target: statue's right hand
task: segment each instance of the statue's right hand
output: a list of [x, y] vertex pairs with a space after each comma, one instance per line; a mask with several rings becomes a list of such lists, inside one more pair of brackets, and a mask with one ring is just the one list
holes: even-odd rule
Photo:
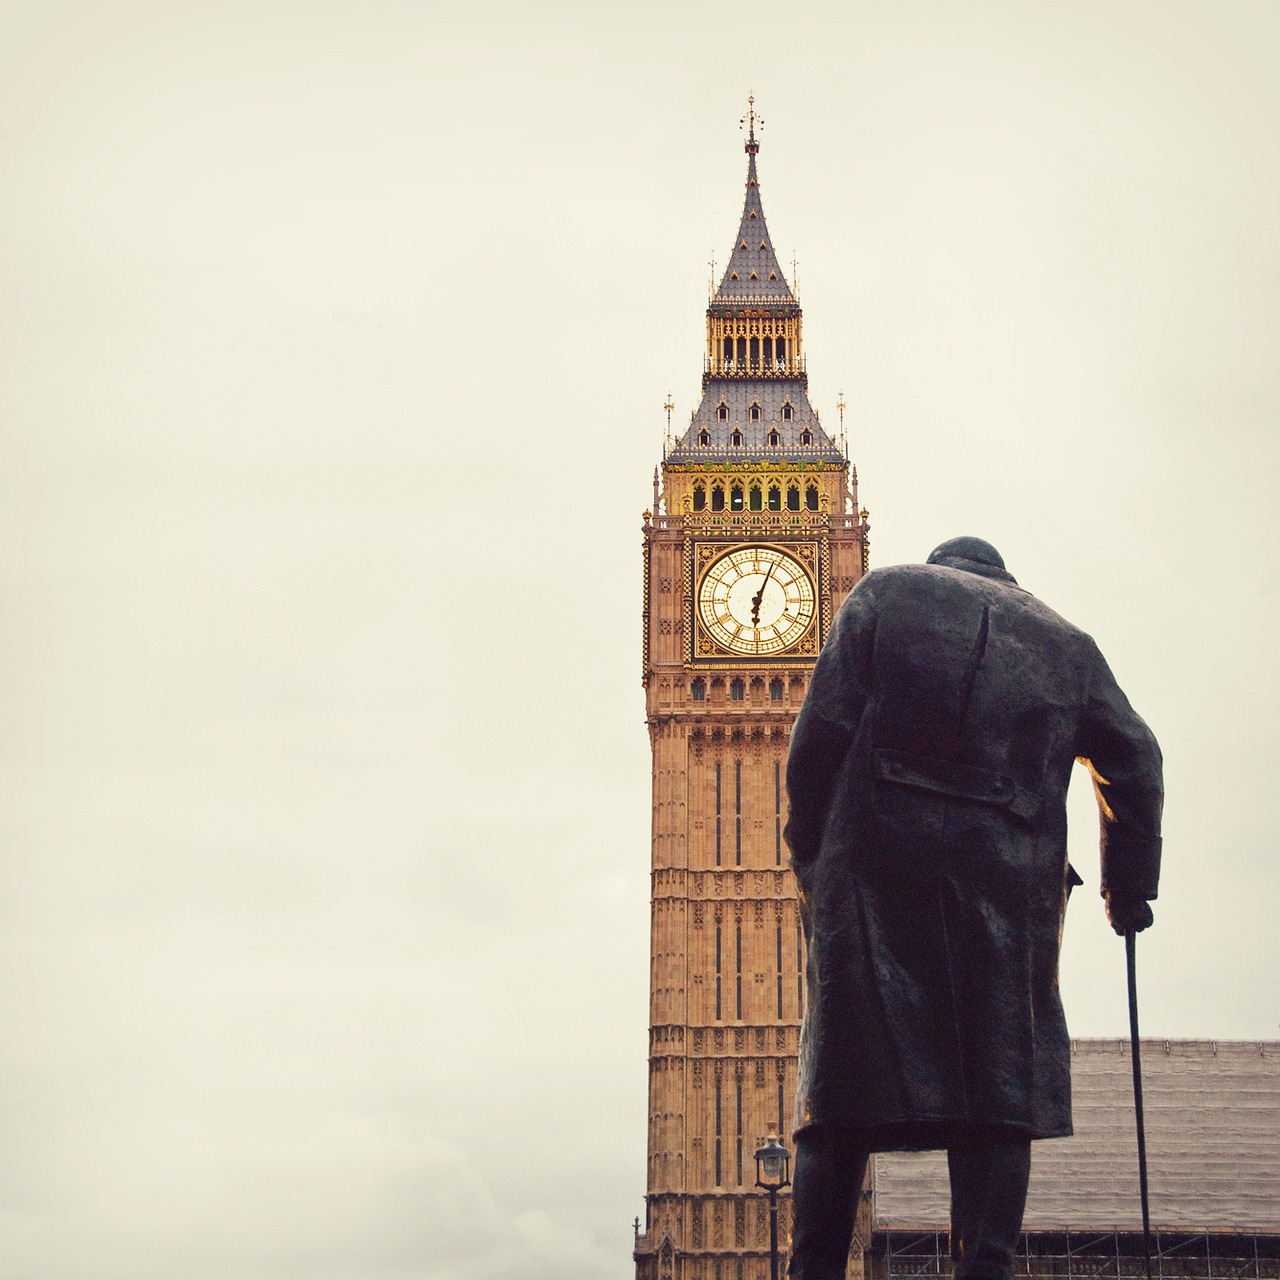
[[1153, 924], [1154, 918], [1149, 902], [1144, 898], [1133, 894], [1109, 893], [1105, 897], [1107, 915], [1114, 932], [1122, 936], [1131, 931], [1135, 933], [1143, 931]]

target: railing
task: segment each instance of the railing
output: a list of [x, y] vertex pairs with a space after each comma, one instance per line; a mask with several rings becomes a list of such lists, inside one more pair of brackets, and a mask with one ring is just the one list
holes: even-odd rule
[[684, 517], [687, 526], [707, 528], [728, 525], [738, 528], [747, 527], [794, 527], [818, 525], [824, 526], [829, 523], [829, 512], [806, 510], [798, 511], [753, 511], [747, 510], [714, 512], [709, 510], [685, 512]]
[[807, 371], [803, 361], [799, 366], [753, 361], [732, 362], [728, 361], [716, 362], [704, 361], [704, 374], [709, 377], [766, 379], [783, 380], [799, 380]]
[[[728, 306], [756, 305], [769, 305], [787, 308], [794, 306], [798, 307], [798, 296], [789, 287], [790, 297], [777, 294], [743, 294], [735, 293], [721, 297], [715, 295], [709, 300], [708, 307], [719, 311]], [[777, 283], [787, 283], [781, 280]]]
[[848, 530], [856, 530], [865, 526], [859, 516], [818, 511], [762, 511], [714, 512], [704, 511], [679, 514], [661, 514], [650, 516], [649, 526], [658, 530], [674, 530], [684, 528], [703, 530], [726, 526], [740, 530], [744, 528], [771, 529], [796, 529], [830, 527]]
[[[682, 453], [694, 454], [698, 460], [724, 458], [744, 463], [794, 462], [790, 455], [798, 451], [811, 452], [815, 455], [815, 460], [823, 460], [822, 455], [827, 455], [826, 461], [837, 460], [843, 466], [845, 462], [843, 454], [835, 443], [828, 439], [823, 441], [816, 438], [812, 444], [797, 443], [785, 445], [734, 445], [723, 446], [698, 444], [695, 436], [668, 450], [668, 458], [679, 448]], [[786, 450], [786, 457], [779, 457]]]
[[[1148, 1275], [1140, 1231], [1034, 1231], [1022, 1233], [1014, 1262], [1014, 1275], [1025, 1280], [1143, 1280]], [[1225, 1231], [1154, 1232], [1151, 1273], [1165, 1280], [1272, 1280], [1280, 1274], [1280, 1235]], [[946, 1231], [876, 1230], [867, 1253], [864, 1273], [871, 1280], [931, 1280], [948, 1275], [951, 1269]]]
[[747, 374], [758, 376], [762, 373], [782, 377], [798, 377], [807, 371], [807, 354], [803, 354], [798, 361], [791, 359], [766, 359], [763, 355], [742, 357], [704, 356], [704, 373], [722, 373], [729, 376]]

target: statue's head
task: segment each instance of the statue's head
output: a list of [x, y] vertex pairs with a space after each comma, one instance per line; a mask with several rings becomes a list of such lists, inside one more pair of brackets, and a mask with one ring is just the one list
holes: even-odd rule
[[931, 565], [941, 565], [954, 568], [968, 568], [972, 565], [979, 565], [998, 570], [1005, 571], [1005, 562], [994, 546], [982, 539], [970, 536], [962, 536], [947, 540], [935, 548], [929, 555], [927, 563]]

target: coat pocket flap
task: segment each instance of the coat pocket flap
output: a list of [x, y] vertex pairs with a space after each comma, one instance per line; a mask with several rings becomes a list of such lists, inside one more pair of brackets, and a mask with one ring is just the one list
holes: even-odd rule
[[998, 806], [1029, 822], [1034, 821], [1041, 807], [1039, 796], [1019, 786], [1006, 775], [946, 760], [916, 755], [881, 747], [874, 752], [875, 777], [889, 783]]

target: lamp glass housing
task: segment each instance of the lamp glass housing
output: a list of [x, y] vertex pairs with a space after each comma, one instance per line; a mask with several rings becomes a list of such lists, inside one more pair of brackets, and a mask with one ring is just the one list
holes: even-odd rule
[[764, 1146], [755, 1153], [755, 1159], [757, 1163], [757, 1185], [766, 1188], [778, 1188], [789, 1185], [789, 1172], [790, 1152], [776, 1138], [770, 1137]]

